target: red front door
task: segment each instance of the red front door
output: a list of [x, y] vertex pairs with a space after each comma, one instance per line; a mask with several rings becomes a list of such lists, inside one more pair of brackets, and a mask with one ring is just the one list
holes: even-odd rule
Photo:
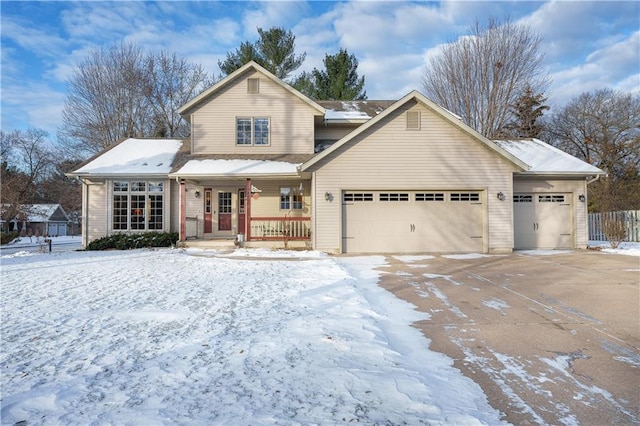
[[218, 192], [218, 231], [232, 231], [232, 192]]

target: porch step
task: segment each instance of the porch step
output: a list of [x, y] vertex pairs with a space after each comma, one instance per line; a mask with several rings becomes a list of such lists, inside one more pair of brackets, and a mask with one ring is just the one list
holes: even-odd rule
[[189, 240], [179, 243], [183, 247], [193, 248], [210, 249], [225, 250], [238, 248], [234, 245], [234, 240], [229, 240], [225, 239], [223, 240]]

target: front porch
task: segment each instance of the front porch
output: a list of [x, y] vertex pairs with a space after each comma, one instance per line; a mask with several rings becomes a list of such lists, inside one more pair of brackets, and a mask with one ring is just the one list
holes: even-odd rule
[[310, 182], [298, 179], [244, 180], [180, 181], [180, 219], [179, 240], [183, 246], [196, 247], [256, 247], [311, 248]]

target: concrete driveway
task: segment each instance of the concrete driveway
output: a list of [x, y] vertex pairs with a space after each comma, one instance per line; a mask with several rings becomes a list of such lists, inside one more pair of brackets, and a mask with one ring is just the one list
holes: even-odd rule
[[640, 424], [640, 258], [589, 251], [547, 253], [543, 252], [519, 252], [504, 256], [390, 256], [381, 281], [382, 286], [415, 305], [431, 318], [415, 324], [431, 341], [430, 348], [454, 358], [454, 365], [483, 388], [493, 406], [504, 413], [504, 420], [516, 424], [586, 424], [591, 425]]

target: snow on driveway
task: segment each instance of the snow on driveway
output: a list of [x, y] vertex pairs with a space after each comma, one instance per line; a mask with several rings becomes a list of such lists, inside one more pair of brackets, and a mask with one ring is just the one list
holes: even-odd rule
[[375, 284], [380, 273], [373, 269], [384, 264], [383, 257], [335, 258], [311, 251], [300, 259], [281, 251], [272, 259], [266, 251], [238, 252], [238, 257], [211, 256], [211, 252], [164, 249], [117, 252], [74, 252], [2, 257], [1, 262], [1, 424], [147, 424], [329, 424], [358, 422], [362, 424], [499, 424], [501, 414], [489, 406], [479, 386], [452, 367], [452, 359], [428, 350], [429, 341], [409, 324], [426, 317]]

